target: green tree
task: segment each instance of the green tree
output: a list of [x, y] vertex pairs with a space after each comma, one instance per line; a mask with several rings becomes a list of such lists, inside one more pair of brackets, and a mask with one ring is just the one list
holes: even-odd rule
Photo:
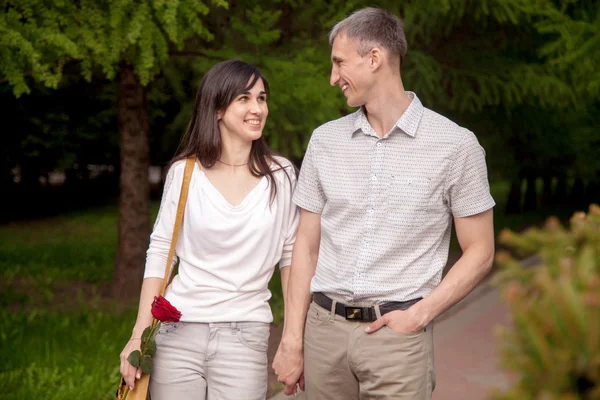
[[573, 151], [572, 173], [576, 183], [573, 188], [573, 197], [577, 197], [581, 186], [578, 182], [587, 182], [587, 193], [583, 196], [586, 202], [597, 201], [600, 197], [600, 123], [597, 116], [600, 111], [600, 72], [597, 67], [600, 63], [600, 3], [592, 0], [535, 0], [525, 4], [524, 9], [531, 14], [534, 27], [545, 40], [538, 53], [555, 73], [564, 77], [577, 95], [575, 108], [567, 113], [562, 110], [561, 128], [563, 132], [568, 131]]
[[[118, 114], [120, 141], [120, 165], [119, 238], [113, 287], [116, 295], [131, 295], [140, 284], [150, 229], [148, 204], [149, 130], [146, 87], [165, 65], [172, 53], [181, 50], [189, 38], [198, 38], [197, 43], [205, 43], [213, 38], [203, 21], [210, 8], [206, 4], [195, 0], [168, 1], [154, 0], [135, 1], [131, 0], [82, 1], [42, 0], [18, 1], [5, 0], [0, 2], [3, 11], [0, 15], [0, 74], [13, 88], [16, 97], [29, 92], [30, 79], [54, 89], [60, 84], [65, 66], [76, 66], [80, 74], [89, 80], [97, 70], [110, 79], [118, 80]], [[225, 0], [211, 0], [215, 6], [227, 7]]]
[[[570, 87], [552, 74], [541, 62], [529, 42], [523, 43], [522, 37], [533, 30], [528, 15], [520, 8], [521, 0], [495, 0], [480, 2], [461, 0], [441, 1], [383, 1], [378, 5], [404, 18], [409, 46], [408, 56], [402, 70], [406, 87], [417, 92], [427, 106], [446, 114], [455, 115], [472, 127], [480, 114], [502, 108], [504, 121], [512, 108], [525, 103], [537, 104], [567, 104], [574, 98]], [[267, 135], [271, 144], [288, 156], [300, 158], [313, 129], [320, 124], [350, 112], [341, 93], [329, 86], [330, 52], [328, 33], [334, 24], [353, 11], [372, 4], [365, 1], [321, 1], [283, 0], [275, 2], [260, 0], [244, 0], [233, 3], [228, 11], [215, 14], [210, 24], [217, 33], [215, 40], [204, 54], [209, 56], [198, 61], [198, 69], [203, 72], [217, 59], [239, 57], [259, 65], [271, 82], [273, 91]], [[218, 29], [226, 26], [232, 29]]]
[[584, 96], [597, 101], [600, 97], [600, 72], [597, 67], [600, 63], [600, 4], [593, 0], [532, 0], [524, 3], [523, 10], [532, 15], [534, 25], [538, 32], [546, 37], [547, 41], [539, 50], [540, 55], [544, 57], [550, 65], [559, 70], [567, 73], [579, 96]]

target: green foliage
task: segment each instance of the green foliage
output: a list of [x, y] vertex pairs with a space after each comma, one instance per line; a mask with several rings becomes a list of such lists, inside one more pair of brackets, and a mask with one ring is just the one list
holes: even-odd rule
[[600, 64], [600, 4], [593, 0], [562, 0], [558, 1], [544, 0], [526, 1], [523, 9], [534, 17], [536, 29], [548, 39], [539, 51], [541, 56], [545, 57], [551, 65], [561, 71], [568, 72], [572, 82], [579, 94], [597, 100], [600, 96], [600, 72], [598, 68]]
[[[31, 76], [34, 80], [55, 89], [62, 78], [63, 69], [67, 63], [77, 63], [84, 77], [90, 81], [95, 68], [100, 68], [108, 79], [114, 79], [120, 63], [131, 64], [145, 86], [158, 72], [167, 61], [171, 47], [180, 50], [187, 39], [194, 36], [207, 40], [213, 39], [202, 19], [209, 11], [209, 7], [200, 1], [192, 0], [168, 1], [109, 0], [100, 2], [90, 0], [49, 2], [44, 0], [19, 1], [5, 0], [0, 3], [4, 11], [0, 16], [0, 75], [5, 76], [17, 97], [30, 91], [26, 76]], [[225, 0], [212, 0], [212, 4], [227, 8]]]
[[144, 374], [151, 374], [152, 370], [152, 360], [150, 356], [149, 355], [145, 355], [142, 360], [140, 364], [140, 366]]
[[[259, 66], [271, 83], [270, 115], [265, 133], [271, 145], [284, 155], [299, 161], [314, 127], [350, 112], [339, 89], [329, 87], [330, 51], [327, 36], [330, 28], [350, 12], [372, 4], [364, 1], [243, 0], [226, 9], [224, 1], [213, 1], [211, 7], [190, 0], [181, 2], [151, 1], [58, 2], [52, 18], [47, 18], [38, 0], [23, 5], [8, 1], [8, 11], [0, 20], [0, 50], [10, 53], [2, 58], [2, 68], [20, 72], [15, 75], [0, 69], [16, 93], [23, 92], [28, 75], [45, 84], [57, 81], [54, 73], [70, 60], [89, 78], [98, 69], [111, 80], [121, 59], [132, 64], [144, 82], [154, 78], [149, 90], [152, 131], [151, 151], [153, 161], [163, 164], [172, 157], [191, 117], [195, 91], [203, 74], [218, 61], [229, 58], [239, 58]], [[595, 152], [599, 131], [593, 123], [597, 107], [593, 96], [596, 92], [598, 46], [592, 46], [598, 36], [598, 3], [589, 0], [565, 1], [537, 0], [426, 0], [417, 2], [388, 0], [377, 4], [404, 18], [409, 50], [402, 72], [405, 88], [416, 91], [426, 106], [442, 113], [474, 131], [488, 152], [490, 172], [500, 177], [523, 175], [526, 169], [544, 172], [553, 169], [592, 178], [600, 169]], [[35, 39], [58, 32], [62, 37], [49, 43]], [[55, 133], [44, 139], [52, 149], [59, 143]], [[43, 122], [59, 133], [64, 124]], [[202, 18], [209, 11], [211, 19]]]
[[[522, 0], [489, 0], [483, 1], [447, 0], [410, 2], [382, 1], [378, 5], [403, 17], [410, 50], [401, 72], [407, 89], [416, 91], [426, 106], [444, 113], [455, 113], [486, 142], [486, 135], [493, 139], [499, 128], [511, 122], [513, 110], [521, 106], [542, 107], [550, 113], [549, 108], [565, 109], [573, 106], [576, 101], [572, 88], [557, 71], [536, 54], [535, 48], [540, 40], [532, 23], [532, 11], [524, 7]], [[234, 57], [243, 59], [259, 66], [270, 81], [272, 88], [271, 111], [266, 133], [271, 145], [288, 157], [300, 159], [314, 127], [350, 112], [339, 90], [329, 87], [330, 49], [327, 38], [329, 29], [350, 12], [372, 4], [362, 1], [336, 1], [328, 2], [280, 1], [280, 7], [273, 7], [270, 1], [248, 0], [238, 4], [224, 15], [217, 15], [210, 28], [217, 33], [211, 49], [204, 51], [207, 58], [197, 62], [197, 73], [202, 74], [218, 60]], [[180, 136], [192, 113], [188, 99], [170, 130], [172, 136]], [[520, 135], [528, 122], [519, 118], [514, 121], [521, 129], [508, 129], [504, 142], [512, 136]], [[486, 129], [475, 130], [491, 116], [495, 118]], [[232, 30], [218, 30], [230, 22]]]
[[232, 28], [238, 31], [246, 36], [246, 40], [253, 45], [258, 52], [262, 46], [270, 45], [280, 38], [280, 32], [275, 25], [278, 21], [281, 14], [281, 10], [264, 10], [260, 5], [256, 5], [252, 8], [246, 10], [243, 16], [234, 15], [231, 22]]
[[135, 311], [132, 307], [126, 311], [120, 312], [91, 309], [85, 305], [79, 305], [79, 311], [59, 312], [55, 310], [33, 309], [17, 312], [7, 309], [0, 310], [0, 316], [3, 322], [0, 327], [0, 390], [3, 399], [9, 400], [32, 399], [44, 399], [55, 400], [82, 397], [88, 399], [113, 399], [117, 384], [120, 378], [119, 367], [119, 354], [131, 333], [131, 325], [135, 318]]
[[520, 400], [535, 399], [596, 399], [600, 397], [600, 207], [592, 204], [587, 215], [581, 212], [573, 215], [569, 228], [563, 228], [556, 218], [550, 218], [543, 229], [533, 228], [520, 235], [506, 230], [500, 236], [500, 241], [520, 253], [537, 253], [541, 259], [541, 265], [532, 269], [525, 269], [507, 253], [498, 253], [497, 260], [505, 269], [496, 277], [502, 289], [503, 297], [511, 311], [514, 327], [502, 331], [500, 336], [504, 352], [504, 364], [518, 374], [518, 382], [509, 392], [495, 398]]
[[523, 0], [491, 0], [481, 1], [447, 0], [443, 2], [432, 1], [402, 2], [398, 12], [405, 18], [405, 29], [409, 46], [406, 64], [403, 68], [403, 77], [432, 107], [463, 112], [481, 112], [485, 107], [498, 106], [508, 109], [519, 104], [532, 102], [536, 104], [565, 105], [565, 99], [574, 99], [570, 89], [565, 83], [549, 74], [547, 69], [531, 53], [527, 39], [523, 39], [532, 29], [528, 22], [529, 16], [522, 8]]
[[141, 362], [141, 354], [140, 350], [136, 350], [132, 352], [131, 352], [127, 359], [131, 365], [137, 368], [140, 366]]

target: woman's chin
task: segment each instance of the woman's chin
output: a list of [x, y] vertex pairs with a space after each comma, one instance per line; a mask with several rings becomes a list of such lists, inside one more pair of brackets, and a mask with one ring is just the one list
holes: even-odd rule
[[253, 141], [254, 141], [261, 138], [262, 136], [262, 129], [260, 130], [255, 131], [253, 130], [244, 132], [244, 137], [248, 139], [246, 140]]

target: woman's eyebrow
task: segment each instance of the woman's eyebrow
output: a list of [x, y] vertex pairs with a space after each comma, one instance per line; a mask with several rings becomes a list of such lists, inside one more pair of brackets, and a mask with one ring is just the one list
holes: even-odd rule
[[[250, 91], [246, 91], [240, 94], [241, 95], [250, 95], [251, 93]], [[259, 94], [260, 95], [266, 94], [266, 92], [264, 91], [260, 91]]]

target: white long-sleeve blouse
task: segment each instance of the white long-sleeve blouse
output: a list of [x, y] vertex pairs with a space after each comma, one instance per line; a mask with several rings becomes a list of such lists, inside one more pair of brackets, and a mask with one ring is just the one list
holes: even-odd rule
[[[277, 195], [271, 204], [269, 181], [264, 176], [239, 205], [232, 206], [212, 184], [196, 163], [192, 176], [183, 221], [176, 248], [176, 255], [179, 259], [178, 273], [167, 289], [165, 297], [182, 312], [181, 320], [191, 322], [273, 322], [268, 300], [272, 297], [267, 285], [273, 274], [275, 265], [279, 262], [280, 268], [289, 266], [299, 218], [298, 209], [291, 199], [296, 180], [294, 168], [288, 160], [278, 157], [278, 161], [286, 168], [281, 170], [273, 163], [274, 176], [277, 186]], [[168, 172], [160, 208], [150, 240], [146, 263], [144, 278], [155, 277], [163, 278], [164, 274], [184, 172], [185, 161], [174, 163]]]

